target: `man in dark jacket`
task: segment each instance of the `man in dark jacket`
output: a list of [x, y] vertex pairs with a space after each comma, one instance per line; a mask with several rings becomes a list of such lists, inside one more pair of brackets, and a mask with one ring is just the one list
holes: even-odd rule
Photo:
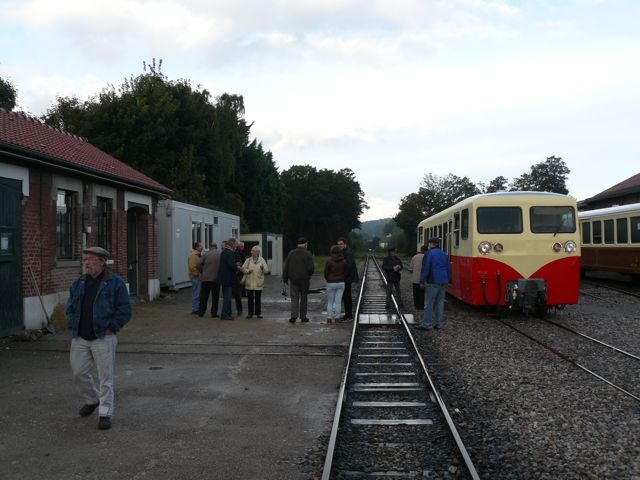
[[345, 314], [342, 320], [346, 321], [353, 320], [353, 309], [352, 288], [352, 284], [359, 282], [357, 267], [352, 249], [347, 246], [347, 241], [344, 237], [340, 237], [337, 242], [338, 247], [342, 250], [342, 253], [347, 265], [347, 271], [345, 279], [345, 290], [343, 296], [344, 310]]
[[402, 306], [402, 299], [400, 289], [400, 282], [401, 276], [400, 272], [403, 268], [402, 262], [397, 255], [395, 247], [388, 247], [388, 255], [384, 258], [382, 267], [387, 283], [386, 308], [391, 310], [392, 306], [391, 298], [392, 294], [392, 290], [395, 290], [396, 299], [397, 299], [398, 306]]
[[[106, 268], [106, 263], [110, 253], [101, 247], [91, 247], [83, 250], [85, 273], [72, 283], [65, 311], [72, 336], [70, 352], [70, 362], [73, 374], [85, 404], [79, 411], [80, 416], [89, 416], [98, 408], [99, 419], [98, 428], [104, 430], [111, 428], [111, 419], [114, 409], [114, 376], [117, 333], [131, 318], [131, 303], [125, 283], [120, 277]], [[92, 369], [97, 370], [98, 386], [96, 386]]]
[[232, 292], [236, 277], [237, 266], [235, 252], [237, 241], [232, 237], [227, 242], [220, 255], [220, 263], [218, 273], [218, 279], [222, 292], [223, 300], [220, 318], [223, 320], [234, 320], [232, 313]]
[[295, 322], [299, 315], [303, 323], [310, 321], [307, 317], [307, 299], [310, 282], [310, 278], [314, 272], [314, 266], [313, 257], [307, 249], [307, 242], [306, 238], [302, 237], [297, 240], [297, 247], [289, 253], [285, 261], [283, 271], [283, 282], [290, 284], [291, 306], [290, 324]]

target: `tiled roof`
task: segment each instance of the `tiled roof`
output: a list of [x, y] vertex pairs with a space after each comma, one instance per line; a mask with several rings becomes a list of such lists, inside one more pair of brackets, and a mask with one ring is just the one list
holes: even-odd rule
[[636, 192], [640, 191], [640, 173], [635, 175], [603, 191], [586, 200], [590, 201], [609, 198], [627, 194], [631, 192]]
[[83, 138], [60, 131], [24, 114], [13, 112], [0, 107], [0, 146], [9, 147], [20, 147], [28, 156], [35, 157], [48, 163], [72, 168], [76, 170], [113, 180], [135, 187], [152, 190], [158, 193], [168, 194], [172, 191], [165, 186], [90, 144]]

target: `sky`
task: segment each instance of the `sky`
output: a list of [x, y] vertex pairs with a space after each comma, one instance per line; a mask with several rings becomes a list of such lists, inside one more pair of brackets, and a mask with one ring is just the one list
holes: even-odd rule
[[245, 120], [252, 124], [251, 135], [270, 151], [280, 172], [296, 164], [336, 170], [351, 168], [368, 204], [361, 221], [395, 216], [402, 198], [417, 191], [426, 175], [467, 177], [472, 183], [488, 183], [499, 175], [511, 181], [552, 155], [562, 158], [570, 170], [567, 180], [568, 193], [578, 200], [586, 199], [640, 172], [640, 3], [636, 0], [123, 0], [0, 0], [0, 77], [11, 82], [18, 89], [17, 109], [40, 117], [62, 95], [86, 100], [107, 87], [144, 73], [143, 63], [162, 59], [162, 73], [170, 80], [188, 79], [195, 88], [207, 89], [214, 97], [227, 93], [244, 96]]

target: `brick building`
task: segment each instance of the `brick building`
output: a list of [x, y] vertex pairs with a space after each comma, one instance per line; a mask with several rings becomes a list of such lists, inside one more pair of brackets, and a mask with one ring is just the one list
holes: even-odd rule
[[22, 329], [35, 329], [43, 326], [57, 304], [66, 302], [69, 285], [82, 271], [82, 248], [98, 244], [111, 252], [110, 268], [124, 278], [131, 295], [150, 300], [156, 299], [160, 291], [157, 249], [157, 215], [158, 201], [169, 196], [171, 191], [166, 187], [91, 145], [86, 140], [50, 127], [31, 117], [0, 108], [0, 299], [0, 336]]

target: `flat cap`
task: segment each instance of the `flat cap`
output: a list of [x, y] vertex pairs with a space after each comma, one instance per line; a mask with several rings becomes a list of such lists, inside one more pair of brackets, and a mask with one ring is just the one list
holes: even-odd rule
[[83, 250], [83, 253], [88, 254], [92, 254], [102, 258], [106, 260], [110, 257], [110, 253], [102, 247], [94, 246], [93, 247], [89, 247]]
[[304, 237], [299, 237], [297, 241], [297, 245], [302, 245], [307, 243], [307, 239]]

